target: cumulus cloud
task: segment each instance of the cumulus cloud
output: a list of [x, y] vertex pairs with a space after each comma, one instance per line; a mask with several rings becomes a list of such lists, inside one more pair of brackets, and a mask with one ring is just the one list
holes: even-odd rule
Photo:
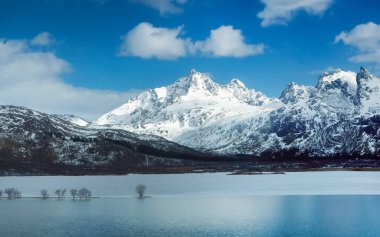
[[33, 45], [44, 46], [48, 46], [54, 43], [55, 41], [51, 34], [47, 32], [41, 32], [31, 40], [31, 44]]
[[169, 28], [156, 27], [149, 23], [143, 22], [135, 27], [122, 37], [122, 44], [119, 53], [120, 56], [134, 56], [146, 59], [153, 58], [168, 60], [173, 60], [181, 57], [202, 55], [216, 57], [245, 57], [264, 53], [264, 45], [260, 44], [254, 45], [245, 43], [241, 30], [232, 28], [234, 26], [221, 26], [217, 29], [211, 30], [209, 37], [205, 40], [193, 42], [190, 38], [183, 38], [183, 27]]
[[178, 27], [173, 29], [165, 28], [155, 27], [149, 23], [142, 22], [130, 31], [126, 35], [122, 37], [122, 44], [119, 52], [120, 56], [135, 56], [147, 59], [156, 57], [154, 58], [169, 60], [175, 59], [186, 55], [186, 40], [179, 37], [183, 27]]
[[380, 67], [380, 25], [376, 24], [372, 22], [368, 22], [368, 23], [355, 26], [351, 31], [347, 32], [344, 31], [335, 37], [335, 43], [342, 42], [346, 45], [350, 46], [357, 49], [358, 54], [352, 57], [348, 60], [355, 62], [370, 62], [375, 63]]
[[252, 45], [246, 44], [244, 41], [244, 37], [239, 29], [234, 29], [233, 26], [220, 26], [220, 27], [211, 31], [209, 38], [204, 41], [197, 41], [195, 44], [195, 49], [205, 54], [210, 55], [214, 57], [243, 57], [260, 54], [264, 53], [264, 44]]
[[186, 0], [129, 0], [132, 2], [142, 4], [157, 10], [161, 13], [159, 14], [164, 16], [170, 14], [177, 14], [182, 12], [183, 10], [181, 7], [188, 1]]
[[262, 20], [260, 25], [264, 27], [272, 25], [286, 25], [298, 11], [304, 11], [312, 15], [318, 15], [324, 13], [328, 7], [332, 4], [333, 0], [261, 0], [264, 5], [265, 3], [265, 8], [260, 12], [256, 16]]
[[123, 93], [119, 92], [92, 89], [76, 87], [67, 83], [62, 79], [62, 75], [71, 71], [71, 67], [68, 62], [56, 56], [54, 53], [36, 50], [30, 47], [31, 42], [24, 40], [10, 40], [0, 39], [0, 104], [14, 105], [23, 106], [48, 113], [63, 114], [74, 114], [91, 120], [121, 104], [138, 93], [132, 91]]

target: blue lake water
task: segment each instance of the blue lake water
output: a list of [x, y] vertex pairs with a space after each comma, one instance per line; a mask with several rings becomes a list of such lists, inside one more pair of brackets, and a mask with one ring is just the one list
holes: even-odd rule
[[12, 201], [4, 200], [0, 201], [1, 218], [0, 223], [0, 236], [379, 236], [380, 230], [380, 196], [277, 196], [223, 197], [193, 197], [147, 198], [142, 200], [135, 198], [105, 198], [88, 201], [54, 200], [41, 200], [25, 199]]
[[[45, 188], [52, 194], [55, 188], [73, 188], [88, 187], [99, 198], [88, 201], [58, 200], [54, 199], [44, 200], [33, 198], [25, 198], [17, 200], [0, 199], [0, 236], [215, 236], [380, 236], [380, 197], [378, 193], [380, 179], [378, 172], [320, 172], [318, 173], [298, 173], [282, 175], [231, 176], [223, 174], [146, 175], [110, 176], [91, 176], [69, 177], [65, 176], [25, 177], [0, 177], [0, 189], [15, 187], [22, 191], [24, 196], [37, 196], [40, 189]], [[148, 198], [140, 199], [134, 194], [133, 188], [136, 183], [146, 183]], [[361, 192], [368, 195], [357, 195]]]

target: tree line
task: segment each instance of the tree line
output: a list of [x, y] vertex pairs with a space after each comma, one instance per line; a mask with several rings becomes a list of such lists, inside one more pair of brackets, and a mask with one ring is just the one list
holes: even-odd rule
[[[70, 194], [73, 200], [79, 199], [80, 200], [90, 200], [92, 197], [92, 193], [89, 189], [85, 188], [80, 188], [82, 189], [72, 189], [70, 190]], [[14, 199], [21, 198], [21, 191], [15, 188], [6, 188], [4, 191], [0, 190], [0, 198], [3, 197], [3, 193], [7, 199]], [[57, 190], [53, 192], [57, 195], [51, 198], [57, 198], [60, 200], [66, 198], [66, 189], [57, 189]], [[49, 193], [46, 189], [41, 189], [40, 194], [42, 199], [47, 199], [51, 197]]]
[[[93, 197], [92, 193], [89, 189], [85, 188], [80, 188], [82, 189], [71, 189], [69, 193], [70, 197], [71, 195], [72, 200], [89, 200]], [[60, 200], [66, 198], [67, 189], [57, 189], [54, 193], [56, 196], [51, 197], [49, 193], [46, 189], [42, 189], [41, 191], [40, 189], [40, 195], [42, 199], [54, 198], [58, 198]], [[4, 197], [3, 196], [3, 192], [6, 195], [7, 199], [14, 199], [21, 198], [21, 191], [15, 188], [6, 188], [4, 191], [0, 190], [0, 198]], [[139, 195], [139, 199], [145, 197], [145, 192], [147, 188], [146, 186], [142, 184], [138, 184], [135, 188], [135, 192]]]

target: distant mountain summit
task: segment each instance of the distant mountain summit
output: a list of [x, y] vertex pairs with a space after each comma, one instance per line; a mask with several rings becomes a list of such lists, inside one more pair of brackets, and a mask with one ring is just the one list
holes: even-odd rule
[[264, 155], [273, 157], [289, 155], [330, 156], [355, 154], [362, 155], [380, 155], [380, 149], [380, 91], [380, 79], [369, 73], [363, 66], [358, 73], [339, 70], [320, 74], [316, 87], [298, 85], [291, 82], [282, 93], [279, 99], [267, 97], [260, 92], [247, 88], [241, 81], [234, 79], [226, 85], [220, 85], [212, 81], [210, 77], [205, 74], [193, 70], [186, 76], [167, 86], [149, 90], [130, 100], [123, 105], [102, 116], [93, 122], [90, 127], [122, 129], [141, 134], [148, 134], [160, 136], [183, 145], [199, 149], [225, 154], [242, 154], [260, 156]]
[[369, 116], [374, 115], [379, 115], [380, 107], [380, 79], [369, 73], [367, 69], [363, 67], [361, 67], [356, 79], [357, 81], [357, 85], [356, 102], [360, 109], [361, 114]]

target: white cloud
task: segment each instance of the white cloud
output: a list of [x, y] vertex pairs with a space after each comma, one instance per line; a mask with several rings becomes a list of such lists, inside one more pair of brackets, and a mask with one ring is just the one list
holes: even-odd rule
[[210, 55], [214, 57], [243, 57], [260, 54], [264, 53], [264, 44], [252, 45], [246, 44], [244, 41], [244, 37], [239, 29], [234, 29], [233, 26], [220, 26], [220, 27], [211, 31], [209, 38], [204, 41], [197, 41], [195, 44], [195, 49], [205, 54]]
[[190, 55], [196, 56], [199, 55], [203, 55], [215, 57], [245, 57], [264, 53], [264, 45], [262, 44], [253, 45], [245, 43], [241, 30], [232, 28], [234, 26], [221, 26], [217, 29], [211, 30], [210, 35], [206, 40], [193, 42], [188, 38], [181, 37], [183, 34], [182, 27], [170, 28], [155, 27], [149, 23], [142, 22], [122, 37], [122, 44], [119, 53], [120, 56], [133, 56], [140, 57], [145, 59], [154, 58], [166, 60], [172, 60]]
[[307, 12], [308, 14], [317, 15], [324, 13], [328, 7], [332, 4], [333, 0], [261, 0], [264, 5], [265, 3], [265, 8], [260, 12], [257, 15], [258, 18], [262, 19], [261, 26], [265, 27], [272, 25], [285, 25], [291, 20], [295, 13], [302, 10]]
[[380, 26], [372, 22], [368, 22], [368, 23], [355, 26], [351, 31], [347, 32], [342, 32], [335, 37], [335, 43], [342, 42], [346, 45], [352, 46], [358, 50], [358, 54], [350, 58], [349, 60], [355, 62], [371, 62], [380, 65]]
[[48, 46], [54, 43], [55, 40], [54, 39], [50, 33], [46, 32], [42, 32], [37, 35], [37, 36], [32, 39], [31, 44], [33, 45], [44, 46]]
[[324, 72], [334, 72], [340, 68], [332, 67], [334, 66], [329, 66], [324, 69], [318, 69], [309, 71], [307, 74], [312, 75], [319, 75], [323, 73]]
[[81, 116], [87, 119], [94, 119], [98, 116], [118, 106], [137, 93], [132, 91], [123, 93], [111, 91], [98, 90], [75, 87], [63, 81], [62, 75], [71, 71], [69, 63], [50, 52], [46, 52], [35, 50], [29, 47], [31, 42], [23, 40], [8, 40], [0, 39], [0, 104], [16, 105], [22, 106], [49, 113], [65, 114], [66, 113]]
[[157, 10], [160, 12], [160, 15], [177, 14], [182, 12], [184, 10], [180, 7], [182, 6], [188, 1], [186, 0], [129, 0], [132, 2], [139, 3], [147, 6]]
[[120, 56], [135, 56], [147, 59], [156, 57], [154, 58], [169, 60], [175, 59], [186, 55], [186, 40], [179, 37], [183, 27], [178, 27], [173, 29], [165, 28], [155, 27], [149, 23], [142, 22], [135, 27], [124, 36], [122, 38], [122, 44], [119, 52]]

